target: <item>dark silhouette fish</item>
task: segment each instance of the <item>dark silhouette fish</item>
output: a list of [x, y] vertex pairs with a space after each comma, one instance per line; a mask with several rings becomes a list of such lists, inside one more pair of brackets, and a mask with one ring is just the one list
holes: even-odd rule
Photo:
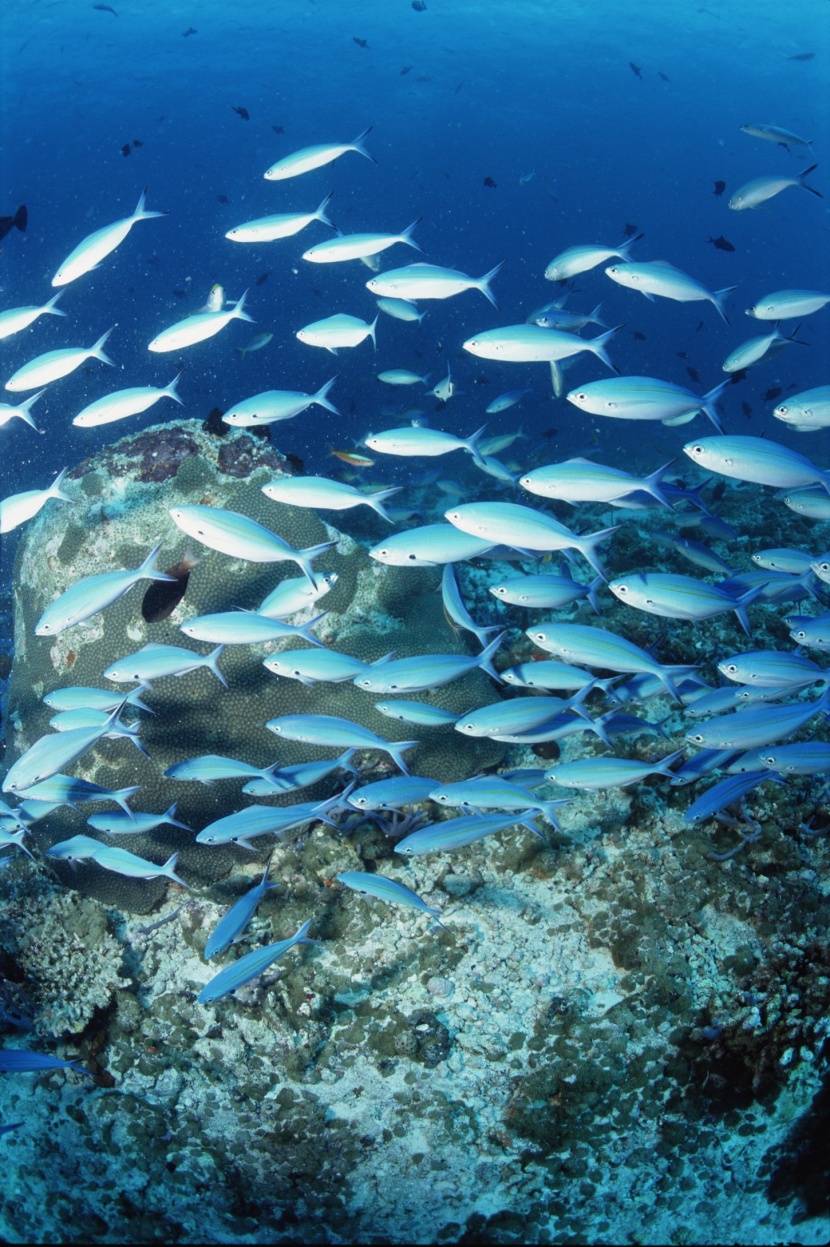
[[281, 125], [272, 124], [271, 129], [277, 134], [284, 134], [284, 129]]
[[412, 66], [404, 66], [400, 71], [400, 75], [403, 76], [411, 72]]
[[14, 228], [22, 232], [26, 230], [28, 218], [27, 210], [25, 205], [21, 205], [13, 216], [4, 216], [0, 217], [0, 241]]
[[187, 554], [180, 563], [168, 569], [165, 574], [174, 577], [174, 581], [152, 581], [144, 596], [141, 609], [143, 618], [148, 622], [159, 622], [169, 617], [185, 595], [191, 570], [196, 566], [197, 561]]
[[780, 386], [772, 387], [766, 390], [764, 397], [765, 401], [771, 401], [777, 398], [783, 392]]
[[427, 6], [424, 0], [412, 0], [412, 7], [415, 11], [422, 12], [426, 10]]
[[693, 367], [687, 365], [686, 371], [692, 381], [697, 384], [701, 384], [701, 378], [699, 372]]
[[714, 183], [714, 188], [715, 188], [713, 193], [716, 197], [720, 197], [723, 193], [726, 187], [726, 182], [722, 180], [716, 180]]
[[733, 244], [726, 240], [724, 236], [720, 236], [717, 238], [708, 237], [707, 241], [713, 244], [718, 249], [729, 252], [733, 252], [736, 250]]
[[638, 330], [632, 331], [632, 336], [636, 339], [642, 341], [646, 341], [646, 335]]
[[784, 59], [791, 61], [804, 62], [815, 58], [815, 52], [807, 52], [805, 53], [795, 54]]
[[749, 403], [743, 400], [742, 405], [742, 409], [743, 413], [746, 418], [750, 418], [752, 413], [752, 409]]
[[747, 373], [747, 369], [739, 369], [731, 374], [730, 383], [735, 384], [746, 379]]
[[629, 62], [629, 66], [634, 74], [641, 79], [642, 75], [641, 67], [637, 66], [633, 62]]
[[262, 273], [256, 278], [255, 282], [255, 286], [259, 286], [263, 284], [268, 278], [271, 271], [267, 270]]
[[197, 30], [193, 27], [189, 27], [183, 34], [182, 37], [186, 37], [197, 34]]
[[486, 176], [483, 181], [484, 186], [487, 187], [496, 188], [497, 184], [492, 177]]
[[237, 113], [240, 117], [246, 121], [250, 119], [250, 115], [247, 109], [241, 106], [232, 106], [232, 110]]
[[659, 77], [663, 80], [667, 82], [671, 82], [671, 79], [664, 73], [660, 71], [657, 71]]
[[216, 197], [219, 202], [223, 204], [228, 204], [229, 200], [227, 196], [223, 194], [218, 194]]
[[97, 3], [92, 5], [92, 9], [99, 11], [105, 11], [117, 16], [117, 12], [110, 6], [106, 4], [101, 3]]
[[685, 360], [688, 359], [688, 355], [685, 351], [679, 350], [676, 353], [678, 357]]
[[363, 48], [368, 48], [368, 42], [364, 39], [357, 37], [353, 37], [353, 41], [359, 46]]
[[639, 228], [636, 224], [626, 223], [623, 232], [624, 238], [630, 238], [638, 234]]
[[135, 139], [132, 142], [133, 149], [137, 149], [143, 146], [143, 141]]
[[203, 427], [206, 432], [214, 436], [221, 437], [225, 437], [230, 431], [230, 425], [226, 424], [222, 419], [224, 413], [221, 408], [213, 407], [208, 414], [203, 423]]
[[122, 156], [126, 157], [130, 155], [132, 150], [131, 145], [128, 143], [122, 146], [121, 151]]

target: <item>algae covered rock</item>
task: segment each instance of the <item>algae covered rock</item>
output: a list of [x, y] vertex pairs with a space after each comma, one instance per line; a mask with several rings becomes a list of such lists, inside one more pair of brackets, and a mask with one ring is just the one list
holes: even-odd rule
[[[262, 484], [292, 468], [269, 443], [242, 433], [220, 440], [209, 435], [198, 420], [155, 427], [109, 446], [67, 474], [67, 488], [76, 501], [44, 509], [22, 536], [14, 571], [16, 655], [10, 689], [7, 752], [10, 762], [48, 730], [53, 712], [40, 700], [53, 689], [74, 685], [113, 687], [101, 674], [110, 664], [150, 642], [179, 645], [205, 655], [214, 647], [186, 639], [179, 627], [195, 614], [256, 608], [281, 580], [299, 575], [295, 562], [251, 563], [196, 545], [177, 528], [168, 512], [173, 505], [200, 504], [240, 512], [262, 523], [298, 549], [333, 540], [337, 544], [315, 560], [315, 572], [336, 573], [336, 584], [317, 606], [291, 619], [299, 624], [326, 610], [314, 631], [326, 645], [371, 662], [393, 651], [399, 656], [428, 652], [468, 652], [464, 641], [456, 639], [443, 617], [438, 573], [379, 567], [356, 541], [319, 520], [313, 511], [276, 504], [262, 493]], [[421, 743], [406, 754], [410, 770], [444, 782], [469, 775], [499, 761], [504, 747], [441, 729], [415, 729], [379, 715], [373, 697], [350, 683], [306, 685], [271, 674], [262, 660], [277, 649], [306, 645], [293, 639], [259, 645], [227, 645], [219, 660], [227, 689], [206, 668], [157, 682], [145, 699], [154, 714], [128, 712], [125, 721], [139, 721], [146, 758], [128, 741], [104, 739], [71, 768], [72, 773], [113, 789], [141, 785], [131, 804], [136, 810], [160, 813], [178, 801], [176, 816], [191, 832], [168, 826], [120, 842], [131, 851], [160, 861], [179, 850], [179, 869], [190, 884], [207, 883], [226, 873], [241, 850], [194, 845], [193, 831], [249, 803], [236, 780], [207, 785], [164, 778], [164, 770], [186, 758], [211, 753], [231, 756], [259, 767], [333, 756], [337, 752], [279, 740], [263, 726], [270, 718], [290, 713], [330, 714], [352, 719], [390, 740], [419, 739]], [[104, 611], [54, 637], [37, 637], [34, 629], [45, 607], [69, 586], [87, 576], [106, 570], [136, 567], [160, 543], [159, 567], [175, 568], [187, 555], [196, 560], [183, 598], [168, 618], [148, 623], [141, 610], [148, 582], [141, 582]], [[129, 881], [87, 864], [72, 884], [119, 906], [142, 910], [156, 902], [165, 881]], [[461, 713], [497, 695], [485, 675], [477, 671], [429, 695], [436, 705]], [[85, 830], [85, 813], [62, 808], [35, 825], [41, 847]], [[384, 753], [358, 754], [360, 767], [381, 774], [390, 764]], [[302, 793], [302, 799], [322, 799], [336, 791], [337, 779]], [[271, 798], [282, 806], [297, 798]]]

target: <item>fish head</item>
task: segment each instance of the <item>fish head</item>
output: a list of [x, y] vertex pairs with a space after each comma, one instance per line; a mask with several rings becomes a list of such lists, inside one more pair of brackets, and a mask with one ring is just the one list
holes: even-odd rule
[[642, 603], [648, 603], [647, 592], [647, 583], [643, 575], [631, 574], [626, 577], [610, 582], [607, 586], [618, 600], [634, 605]]

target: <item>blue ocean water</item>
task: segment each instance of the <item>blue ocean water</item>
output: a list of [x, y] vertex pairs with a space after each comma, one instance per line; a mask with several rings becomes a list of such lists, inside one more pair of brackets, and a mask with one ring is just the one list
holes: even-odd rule
[[[473, 358], [461, 346], [474, 332], [524, 321], [532, 310], [565, 292], [542, 276], [553, 255], [576, 243], [617, 244], [641, 231], [633, 259], [666, 259], [713, 291], [732, 286], [725, 325], [710, 302], [649, 301], [608, 281], [600, 267], [580, 275], [567, 307], [588, 311], [600, 304], [604, 324], [622, 327], [607, 349], [619, 372], [664, 378], [703, 394], [723, 379], [722, 360], [742, 341], [767, 328], [743, 314], [761, 295], [788, 287], [827, 290], [830, 282], [827, 73], [830, 45], [827, 0], [785, 6], [766, 0], [595, 2], [576, 0], [373, 0], [245, 0], [160, 4], [155, 0], [29, 0], [0, 7], [0, 216], [28, 207], [26, 233], [12, 228], [0, 244], [0, 308], [46, 302], [57, 266], [86, 234], [132, 212], [142, 190], [166, 219], [140, 222], [114, 254], [64, 291], [65, 318], [43, 316], [30, 329], [0, 342], [0, 376], [7, 377], [35, 354], [64, 346], [89, 346], [110, 327], [111, 369], [93, 361], [49, 388], [32, 412], [42, 436], [16, 418], [1, 428], [0, 497], [39, 487], [116, 439], [164, 420], [199, 417], [268, 388], [313, 392], [336, 373], [337, 417], [316, 407], [271, 429], [271, 442], [314, 474], [334, 474], [330, 449], [355, 449], [365, 433], [409, 420], [413, 406], [435, 426], [466, 437], [486, 421], [488, 434], [526, 433], [511, 453], [523, 466], [585, 453], [641, 473], [679, 455], [688, 436], [714, 432], [702, 417], [683, 429], [589, 417], [552, 393], [547, 365], [494, 363]], [[426, 260], [479, 277], [505, 260], [493, 284], [498, 310], [476, 291], [429, 304], [420, 327], [380, 315], [376, 353], [369, 341], [336, 357], [298, 342], [298, 328], [337, 311], [371, 321], [377, 312], [362, 264], [313, 266], [300, 259], [304, 248], [331, 235], [318, 223], [287, 241], [248, 246], [226, 240], [230, 227], [271, 212], [312, 211], [332, 190], [331, 217], [343, 232], [398, 231], [420, 216], [415, 235]], [[720, 405], [726, 431], [769, 437], [828, 464], [826, 432], [804, 437], [771, 416], [779, 395], [828, 383], [826, 308], [799, 323], [796, 343], [727, 389]], [[234, 323], [211, 341], [165, 358], [147, 354], [151, 337], [203, 304], [215, 282], [246, 305], [255, 325]], [[125, 422], [93, 430], [73, 428], [72, 416], [112, 388], [167, 384], [182, 365], [182, 410], [167, 402]], [[376, 164], [353, 153], [298, 179], [272, 184], [261, 175], [276, 159], [313, 142], [350, 142], [369, 126], [365, 144]], [[791, 187], [758, 211], [731, 212], [727, 200], [738, 186], [763, 174], [796, 175], [818, 162], [808, 180], [825, 199]], [[65, 1225], [41, 1221], [43, 1241], [127, 1240], [130, 1219], [105, 1230], [86, 1220], [83, 1191]], [[378, 383], [377, 371], [401, 367], [441, 379], [450, 367], [458, 392], [448, 404]], [[740, 132], [742, 123], [782, 125], [813, 144], [790, 151]], [[477, 1241], [463, 1205], [418, 1235]], [[494, 497], [492, 484], [465, 461], [449, 470], [469, 498]], [[561, 1229], [546, 1241], [624, 1241], [609, 1212], [608, 1228]], [[674, 1241], [700, 1241], [704, 1221], [680, 1196]], [[778, 1241], [756, 1206], [728, 1241]], [[566, 387], [612, 375], [586, 353], [566, 371]], [[482, 410], [500, 392], [527, 386], [534, 392], [519, 405], [487, 419]], [[378, 1239], [360, 1222], [361, 1241], [407, 1241], [407, 1220], [386, 1218]], [[377, 465], [386, 484], [417, 480], [423, 467], [408, 463]], [[2, 588], [10, 584], [18, 533], [0, 538]], [[306, 1241], [348, 1241], [325, 1217], [311, 1230], [299, 1222]], [[269, 1241], [242, 1213], [224, 1241]], [[421, 258], [400, 245], [382, 257], [384, 269]], [[506, 1223], [483, 1241], [521, 1241], [522, 1228]], [[259, 331], [274, 335], [265, 347], [242, 358], [239, 350]], [[547, 1174], [539, 1201], [553, 1201], [560, 1175]], [[801, 1241], [821, 1241], [814, 1207]], [[406, 1186], [408, 1200], [429, 1199], [429, 1184]], [[135, 1238], [148, 1241], [163, 1231], [134, 1222]], [[641, 1241], [661, 1240], [644, 1222]], [[695, 1228], [683, 1239], [685, 1212]]]

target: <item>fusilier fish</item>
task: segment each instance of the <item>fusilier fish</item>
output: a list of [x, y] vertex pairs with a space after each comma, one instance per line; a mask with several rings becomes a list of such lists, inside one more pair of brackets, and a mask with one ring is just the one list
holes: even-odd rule
[[267, 169], [263, 176], [267, 180], [277, 181], [292, 178], [321, 167], [333, 161], [348, 152], [353, 151], [362, 155], [374, 163], [378, 163], [362, 146], [364, 140], [371, 130], [371, 126], [365, 129], [352, 143], [338, 144], [318, 144], [303, 148], [280, 159]]
[[59, 290], [53, 297], [44, 304], [39, 306], [25, 306], [7, 309], [0, 313], [0, 341], [21, 331], [29, 326], [43, 314], [51, 314], [59, 316], [66, 316], [65, 312], [56, 306], [63, 292]]
[[520, 324], [484, 331], [466, 340], [462, 348], [477, 357], [508, 362], [554, 362], [563, 360], [584, 352], [592, 353], [612, 371], [617, 371], [604, 348], [622, 326], [617, 326], [592, 339], [582, 339], [574, 334], [552, 329], [543, 329], [536, 325]]
[[393, 850], [405, 856], [419, 856], [435, 852], [450, 852], [519, 823], [539, 837], [539, 831], [523, 812], [466, 815], [431, 824], [417, 830], [396, 843]]
[[495, 544], [504, 544], [520, 550], [547, 551], [577, 549], [599, 575], [604, 577], [604, 572], [596, 552], [597, 547], [616, 530], [616, 526], [589, 534], [577, 535], [548, 515], [529, 507], [514, 503], [483, 502], [462, 504], [446, 512], [445, 517], [451, 524], [465, 532]]
[[156, 560], [161, 548], [160, 543], [150, 553], [139, 567], [131, 570], [100, 573], [85, 577], [68, 588], [46, 608], [35, 626], [35, 633], [39, 636], [53, 636], [89, 618], [118, 600], [135, 584], [144, 579], [156, 581], [168, 581], [176, 579], [157, 569]]
[[566, 281], [601, 264], [609, 259], [618, 258], [628, 262], [630, 250], [636, 242], [642, 238], [643, 234], [639, 232], [615, 249], [598, 244], [590, 244], [573, 246], [560, 253], [547, 265], [544, 275], [548, 281]]
[[382, 382], [394, 386], [409, 386], [415, 384], [419, 384], [428, 385], [430, 374], [420, 375], [406, 369], [391, 369], [377, 374], [377, 379]]
[[671, 506], [660, 488], [661, 480], [674, 461], [670, 461], [647, 477], [635, 477], [621, 469], [582, 458], [576, 458], [537, 468], [519, 478], [519, 485], [535, 495], [573, 503], [586, 502], [611, 502], [638, 491], [644, 491], [664, 506]]
[[367, 749], [387, 752], [402, 772], [409, 774], [402, 755], [407, 750], [417, 745], [419, 741], [390, 742], [380, 737], [369, 729], [342, 717], [317, 714], [299, 714], [279, 717], [268, 721], [265, 726], [282, 738], [309, 744], [345, 749]]
[[212, 931], [205, 946], [204, 955], [206, 960], [210, 960], [224, 952], [231, 944], [240, 938], [254, 914], [265, 892], [279, 885], [267, 882], [271, 862], [269, 858], [261, 881], [245, 892], [223, 915]]
[[190, 827], [175, 818], [176, 802], [173, 802], [163, 814], [141, 813], [130, 810], [125, 810], [92, 815], [87, 820], [87, 824], [95, 830], [110, 835], [145, 834], [162, 825], [171, 825], [191, 832]]
[[817, 168], [817, 164], [813, 164], [796, 176], [769, 175], [754, 179], [740, 187], [729, 199], [728, 204], [729, 209], [738, 211], [756, 208], [791, 186], [801, 187], [819, 197], [823, 197], [821, 192], [806, 183], [805, 178]]
[[668, 425], [687, 423], [699, 411], [704, 412], [720, 433], [722, 429], [715, 405], [729, 382], [723, 382], [704, 395], [699, 396], [679, 385], [648, 377], [632, 376], [620, 378], [591, 382], [567, 394], [567, 400], [583, 411], [599, 416], [637, 420], [658, 420]]
[[234, 318], [252, 322], [253, 318], [244, 311], [244, 304], [247, 294], [247, 290], [230, 309], [222, 309], [214, 311], [202, 311], [189, 316], [161, 331], [148, 345], [148, 350], [159, 353], [181, 350], [215, 336]]
[[770, 334], [753, 337], [742, 344], [729, 354], [722, 366], [723, 371], [733, 373], [743, 370], [760, 362], [764, 359], [776, 356], [791, 342], [807, 345], [796, 338], [799, 326], [789, 335], [780, 335], [777, 326]]
[[508, 409], [522, 400], [527, 394], [532, 393], [532, 387], [525, 387], [524, 389], [508, 391], [502, 394], [490, 402], [485, 409], [485, 414], [495, 414]]
[[61, 487], [68, 468], [64, 468], [48, 488], [43, 490], [29, 490], [8, 497], [0, 501], [0, 534], [10, 532], [36, 515], [50, 499], [72, 502], [73, 498], [62, 491]]
[[145, 879], [164, 877], [184, 888], [190, 888], [175, 872], [179, 852], [174, 852], [162, 866], [123, 849], [113, 846], [103, 845], [91, 856], [90, 860], [108, 870], [126, 877]]
[[786, 129], [772, 124], [759, 123], [755, 124], [746, 124], [739, 127], [740, 130], [748, 135], [783, 146], [789, 150], [793, 146], [802, 146], [810, 148], [813, 140], [806, 140]]
[[368, 506], [390, 524], [391, 518], [384, 509], [383, 503], [400, 491], [401, 486], [395, 486], [369, 493], [364, 493], [355, 487], [342, 482], [323, 477], [309, 476], [285, 476], [261, 486], [262, 492], [274, 501], [292, 506], [331, 510], [345, 510], [361, 505]]
[[267, 391], [235, 404], [222, 416], [222, 421], [234, 427], [252, 427], [292, 418], [300, 414], [313, 405], [318, 405], [339, 416], [339, 410], [328, 400], [328, 395], [338, 377], [333, 377], [312, 395], [303, 392], [287, 391]]
[[599, 791], [612, 787], [624, 787], [640, 781], [653, 773], [672, 777], [672, 766], [685, 752], [681, 749], [664, 758], [651, 763], [613, 757], [591, 757], [557, 764], [546, 772], [546, 777], [562, 787], [579, 789], [585, 791]]
[[309, 608], [321, 597], [330, 591], [338, 580], [338, 574], [333, 573], [317, 573], [313, 586], [305, 576], [283, 580], [263, 601], [258, 608], [258, 613], [274, 618], [283, 618]]
[[759, 590], [754, 587], [738, 598], [718, 586], [683, 575], [668, 573], [630, 573], [609, 583], [608, 588], [622, 602], [651, 614], [673, 619], [702, 620], [727, 611], [734, 611], [745, 632], [751, 633], [745, 607], [759, 595]]
[[295, 679], [308, 687], [320, 682], [337, 683], [352, 680], [366, 668], [367, 664], [361, 660], [334, 650], [323, 649], [317, 650], [304, 650], [282, 650], [264, 660], [263, 665], [270, 671], [279, 676]]
[[245, 985], [261, 975], [277, 960], [297, 944], [317, 942], [308, 938], [307, 933], [311, 925], [310, 918], [289, 938], [254, 950], [227, 966], [211, 979], [201, 990], [197, 998], [198, 1002], [203, 1004], [215, 1001]]
[[605, 274], [618, 284], [641, 293], [651, 301], [656, 296], [682, 302], [699, 301], [703, 300], [711, 302], [723, 320], [729, 324], [723, 305], [726, 296], [736, 287], [732, 286], [711, 292], [696, 279], [676, 268], [667, 261], [652, 261], [639, 263], [625, 263], [611, 266], [605, 269]]
[[746, 309], [746, 315], [756, 319], [774, 321], [800, 318], [818, 311], [830, 302], [830, 295], [814, 290], [793, 289], [773, 292]]
[[693, 461], [706, 470], [739, 480], [786, 489], [818, 484], [830, 494], [830, 470], [820, 469], [804, 456], [793, 450], [765, 438], [736, 435], [710, 437], [686, 444], [683, 450]]
[[319, 221], [335, 229], [333, 223], [325, 213], [333, 195], [331, 191], [323, 200], [315, 211], [306, 213], [281, 213], [255, 219], [230, 229], [224, 236], [230, 240], [241, 243], [264, 243], [295, 235], [314, 221]]
[[302, 625], [292, 625], [252, 611], [240, 610], [212, 613], [192, 618], [180, 626], [180, 630], [191, 639], [222, 644], [259, 644], [286, 638], [297, 639], [301, 637], [316, 647], [323, 643], [310, 631], [311, 627], [324, 617], [325, 612]]
[[16, 405], [0, 403], [0, 428], [14, 418], [20, 418], [37, 432], [42, 432], [35, 424], [30, 412], [32, 407], [44, 394], [46, 390], [40, 390], [26, 401]]
[[378, 308], [390, 317], [406, 322], [416, 322], [420, 324], [427, 312], [419, 312], [412, 302], [404, 299], [393, 297], [383, 297], [376, 300]]
[[498, 676], [491, 661], [501, 644], [505, 633], [501, 632], [480, 654], [471, 657], [463, 654], [423, 654], [397, 659], [384, 658], [368, 666], [354, 678], [353, 683], [359, 688], [372, 693], [407, 693], [440, 687], [462, 677], [479, 667], [492, 678], [498, 681]]
[[598, 577], [589, 585], [585, 585], [571, 576], [565, 563], [560, 574], [540, 573], [511, 578], [498, 584], [489, 586], [489, 592], [507, 604], [533, 609], [562, 609], [583, 598], [587, 598], [595, 612], [600, 613], [595, 593], [603, 584], [602, 578]]
[[275, 533], [245, 515], [207, 505], [196, 504], [171, 508], [170, 514], [175, 524], [188, 535], [210, 548], [235, 558], [255, 562], [275, 562], [288, 560], [297, 562], [314, 588], [316, 584], [311, 564], [314, 558], [331, 548], [336, 543], [326, 542], [297, 551]]
[[105, 364], [114, 366], [113, 361], [105, 354], [103, 347], [111, 333], [111, 328], [89, 349], [79, 348], [63, 348], [44, 353], [20, 367], [4, 385], [7, 390], [18, 392], [41, 388], [72, 373], [89, 359], [96, 359]]
[[478, 290], [497, 308], [497, 303], [490, 287], [491, 282], [503, 266], [503, 260], [480, 278], [474, 278], [460, 271], [426, 263], [417, 263], [397, 269], [388, 270], [369, 280], [365, 285], [376, 296], [391, 297], [412, 301], [423, 299], [445, 299], [473, 289]]
[[303, 343], [325, 349], [336, 355], [339, 349], [355, 347], [364, 341], [366, 337], [371, 337], [375, 350], [377, 346], [375, 334], [378, 317], [368, 323], [348, 314], [339, 313], [308, 324], [296, 332], [295, 336]]
[[817, 387], [792, 395], [774, 409], [773, 415], [783, 422], [800, 431], [810, 431], [830, 427], [830, 385]]
[[82, 240], [62, 263], [52, 280], [52, 286], [64, 286], [93, 269], [114, 250], [124, 240], [134, 224], [142, 220], [166, 216], [165, 212], [152, 211], [145, 208], [146, 192], [145, 188], [132, 215], [95, 231]]
[[335, 876], [336, 880], [348, 888], [366, 896], [371, 896], [389, 903], [405, 905], [416, 908], [432, 916], [435, 920], [435, 925], [442, 926], [439, 920], [441, 911], [436, 907], [427, 905], [414, 891], [403, 884], [382, 875], [356, 871], [347, 871]]
[[363, 440], [366, 446], [378, 453], [410, 457], [414, 456], [435, 457], [460, 449], [468, 451], [477, 460], [481, 459], [478, 443], [487, 426], [482, 426], [466, 439], [426, 426], [411, 425], [367, 435]]
[[632, 642], [612, 632], [592, 626], [566, 623], [550, 623], [529, 627], [525, 633], [538, 647], [569, 662], [624, 673], [647, 673], [657, 677], [674, 701], [680, 701], [674, 679], [695, 669], [688, 666], [665, 666]]
[[85, 754], [116, 724], [120, 711], [119, 707], [99, 726], [91, 728], [77, 728], [69, 731], [50, 733], [38, 739], [10, 768], [3, 781], [3, 791], [16, 793], [56, 774]]
[[89, 428], [96, 427], [123, 419], [144, 412], [164, 397], [169, 397], [182, 406], [182, 401], [176, 388], [182, 374], [181, 370], [166, 387], [159, 388], [150, 386], [137, 387], [116, 391], [97, 400], [85, 407], [72, 421], [75, 426]]
[[329, 263], [346, 261], [376, 256], [397, 243], [407, 244], [417, 250], [422, 250], [412, 237], [415, 228], [422, 218], [419, 217], [399, 234], [383, 233], [362, 233], [347, 235], [340, 235], [313, 246], [305, 251], [302, 256], [304, 260], [314, 263]]
[[224, 645], [218, 645], [209, 655], [203, 656], [182, 647], [156, 643], [149, 643], [133, 654], [111, 664], [103, 673], [103, 677], [117, 683], [136, 682], [150, 689], [153, 680], [170, 676], [179, 677], [205, 666], [227, 687], [226, 682], [218, 667], [218, 660]]
[[369, 550], [370, 557], [385, 565], [432, 567], [473, 558], [493, 549], [494, 542], [463, 532], [446, 523], [437, 523], [391, 534], [383, 541]]

